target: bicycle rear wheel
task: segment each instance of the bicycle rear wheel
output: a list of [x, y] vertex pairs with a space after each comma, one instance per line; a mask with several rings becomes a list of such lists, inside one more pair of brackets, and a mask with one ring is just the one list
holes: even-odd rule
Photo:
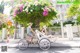
[[21, 39], [18, 43], [18, 47], [20, 50], [24, 50], [27, 49], [28, 45], [28, 43], [25, 39]]

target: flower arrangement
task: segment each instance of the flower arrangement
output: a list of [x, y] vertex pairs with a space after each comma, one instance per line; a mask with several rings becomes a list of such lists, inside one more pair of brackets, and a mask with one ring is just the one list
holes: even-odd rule
[[27, 2], [28, 3], [22, 4], [21, 4], [17, 7], [15, 8], [13, 16], [15, 17], [14, 20], [20, 24], [22, 24], [24, 26], [28, 25], [26, 24], [30, 22], [34, 23], [34, 26], [39, 26], [40, 23], [47, 23], [51, 21], [49, 20], [52, 20], [55, 16], [56, 18], [56, 14], [57, 14], [55, 10], [52, 6], [53, 5], [48, 5], [45, 3], [46, 4], [41, 4], [37, 1], [33, 3], [32, 4]]

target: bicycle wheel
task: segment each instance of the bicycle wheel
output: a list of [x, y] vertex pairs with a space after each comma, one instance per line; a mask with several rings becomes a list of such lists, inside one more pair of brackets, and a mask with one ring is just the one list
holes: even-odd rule
[[28, 42], [26, 40], [22, 39], [18, 42], [18, 47], [20, 50], [24, 50], [27, 49], [28, 46]]
[[46, 38], [42, 38], [39, 42], [39, 47], [43, 50], [48, 50], [49, 49], [51, 45], [50, 41]]

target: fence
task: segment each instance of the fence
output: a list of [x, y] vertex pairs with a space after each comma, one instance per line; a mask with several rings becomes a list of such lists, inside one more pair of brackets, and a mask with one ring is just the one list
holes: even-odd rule
[[[10, 35], [10, 38], [20, 39], [25, 37], [27, 32], [26, 29], [26, 27], [25, 29], [23, 28], [17, 28], [19, 29], [15, 29], [13, 34]], [[57, 37], [62, 38], [61, 31], [61, 27], [49, 27], [47, 28], [48, 34], [49, 34], [55, 37]], [[72, 26], [73, 39], [74, 38], [80, 38], [80, 26], [79, 25], [77, 26]], [[6, 39], [7, 35], [7, 29], [3, 30], [5, 31], [1, 30], [0, 31], [0, 39], [5, 39]], [[68, 28], [64, 27], [63, 29], [64, 33], [64, 38], [68, 38], [66, 29]], [[35, 27], [34, 31], [36, 29]], [[6, 34], [1, 34], [4, 33]], [[69, 29], [68, 31], [70, 31]], [[15, 31], [16, 31], [16, 32], [15, 33]], [[16, 35], [15, 36], [15, 34], [16, 34]], [[3, 35], [5, 36], [2, 36]], [[3, 37], [4, 38], [2, 38], [2, 37]]]
[[[72, 28], [73, 38], [80, 38], [80, 26], [78, 25], [70, 27]], [[64, 29], [64, 35], [66, 39], [67, 37], [66, 26], [65, 28], [64, 26], [63, 31]], [[67, 30], [70, 31], [70, 30], [71, 29]]]

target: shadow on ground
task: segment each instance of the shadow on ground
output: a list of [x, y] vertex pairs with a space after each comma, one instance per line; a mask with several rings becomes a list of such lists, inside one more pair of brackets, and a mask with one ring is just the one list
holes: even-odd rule
[[[42, 50], [38, 47], [30, 47], [25, 50], [19, 50], [18, 48], [14, 49], [16, 50], [15, 53], [60, 53], [60, 51], [62, 51], [66, 50], [68, 52], [69, 49], [71, 49], [71, 47], [67, 47], [68, 45], [66, 47], [61, 47], [51, 46], [51, 48], [49, 50], [45, 51]], [[65, 44], [53, 43], [54, 45], [58, 44], [56, 45], [64, 45], [65, 46]]]

